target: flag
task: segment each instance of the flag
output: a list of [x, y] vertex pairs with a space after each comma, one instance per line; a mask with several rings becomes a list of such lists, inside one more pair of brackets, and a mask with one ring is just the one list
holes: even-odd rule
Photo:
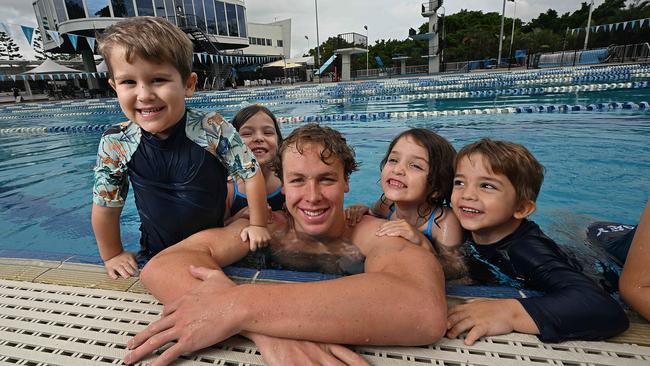
[[96, 39], [93, 37], [85, 37], [88, 44], [91, 50], [94, 52], [95, 44]]
[[74, 50], [77, 50], [78, 36], [73, 34], [69, 34], [69, 32], [67, 35], [72, 45]]
[[46, 30], [47, 34], [52, 38], [57, 45], [58, 46], [60, 47], [62, 44], [61, 36], [58, 32], [50, 30]]
[[32, 45], [34, 30], [34, 29], [35, 28], [22, 25], [21, 24], [21, 28], [27, 40], [29, 45]]

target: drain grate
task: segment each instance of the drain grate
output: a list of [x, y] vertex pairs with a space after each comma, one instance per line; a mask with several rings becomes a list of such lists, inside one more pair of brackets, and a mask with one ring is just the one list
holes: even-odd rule
[[[27, 365], [31, 366], [50, 365], [74, 366], [99, 365], [120, 365], [127, 352], [126, 343], [134, 334], [159, 317], [162, 307], [150, 295], [32, 283], [0, 280], [0, 365]], [[567, 342], [559, 344], [543, 344], [534, 335], [510, 334], [483, 339], [470, 347], [464, 345], [461, 340], [444, 339], [434, 345], [419, 347], [353, 347], [374, 365], [555, 365], [650, 365], [650, 347], [602, 342]], [[244, 339], [236, 337], [212, 347], [193, 354], [184, 355], [179, 365], [223, 365], [228, 366], [263, 365], [262, 359], [252, 343]]]

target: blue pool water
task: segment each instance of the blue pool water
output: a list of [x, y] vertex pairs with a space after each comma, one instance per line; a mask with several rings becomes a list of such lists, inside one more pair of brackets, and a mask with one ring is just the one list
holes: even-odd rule
[[[372, 203], [379, 195], [379, 163], [391, 139], [408, 127], [428, 127], [447, 138], [457, 149], [484, 136], [515, 141], [526, 145], [546, 167], [547, 173], [538, 202], [538, 210], [533, 217], [550, 236], [567, 247], [584, 249], [584, 231], [590, 222], [600, 219], [635, 224], [650, 194], [650, 112], [646, 109], [617, 109], [612, 111], [579, 111], [568, 113], [529, 113], [477, 114], [437, 117], [418, 116], [360, 120], [334, 120], [321, 122], [342, 131], [356, 150], [362, 169], [351, 177], [351, 190], [346, 199], [347, 203]], [[0, 257], [52, 258], [97, 263], [99, 259], [90, 224], [92, 168], [101, 131], [86, 131], [55, 133], [37, 133], [15, 130], [21, 128], [101, 125], [120, 122], [123, 118], [114, 100], [99, 101], [0, 107]], [[373, 90], [383, 96], [422, 95], [420, 90], [391, 90], [385, 85], [348, 84], [355, 88], [352, 95], [339, 88], [336, 96], [324, 93], [332, 86], [321, 86], [319, 97], [306, 88], [263, 89], [266, 95], [244, 90], [225, 93], [202, 94], [188, 105], [203, 109], [216, 108], [229, 118], [242, 106], [254, 101], [267, 105], [280, 117], [318, 116], [376, 112], [413, 112], [539, 105], [586, 105], [597, 103], [650, 101], [650, 88], [593, 91], [573, 91], [479, 97], [388, 99], [364, 97], [363, 90]], [[128, 251], [137, 251], [139, 238], [137, 214], [131, 194], [122, 216], [122, 237]], [[282, 131], [285, 135], [301, 123], [283, 123]], [[312, 102], [322, 97], [346, 99]], [[511, 87], [488, 85], [486, 89], [495, 90]], [[598, 256], [595, 252], [584, 250], [584, 256]], [[571, 85], [571, 82], [561, 81], [556, 85]], [[584, 85], [594, 85], [596, 81], [584, 81]], [[645, 80], [642, 75], [629, 80]]]

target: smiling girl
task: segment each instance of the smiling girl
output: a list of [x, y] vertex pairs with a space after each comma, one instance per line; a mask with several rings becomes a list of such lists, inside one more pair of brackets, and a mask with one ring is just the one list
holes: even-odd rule
[[[253, 153], [260, 166], [265, 179], [267, 204], [273, 211], [282, 210], [285, 198], [281, 191], [281, 182], [272, 169], [271, 164], [278, 152], [278, 147], [282, 141], [282, 135], [275, 116], [269, 109], [259, 105], [251, 105], [240, 110], [232, 120], [232, 124], [239, 133], [243, 141]], [[228, 181], [228, 189], [226, 217], [230, 217], [225, 224], [239, 217], [248, 217], [248, 204], [245, 186], [240, 178]]]
[[[456, 217], [449, 206], [453, 182], [455, 150], [447, 140], [430, 130], [422, 128], [413, 128], [398, 135], [391, 143], [381, 163], [381, 175], [380, 182], [383, 193], [369, 211], [372, 215], [389, 220], [377, 231], [376, 236], [399, 236], [435, 252], [443, 264], [446, 273], [462, 271], [460, 267], [448, 268], [453, 263], [459, 262], [458, 258], [452, 259], [449, 255], [463, 242], [462, 229]], [[355, 205], [348, 209], [348, 219], [352, 222], [357, 221], [363, 213], [368, 212], [367, 206]]]

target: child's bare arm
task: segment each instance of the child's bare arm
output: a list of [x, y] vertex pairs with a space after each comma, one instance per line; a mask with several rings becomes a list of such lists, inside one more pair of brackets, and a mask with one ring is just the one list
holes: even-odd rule
[[465, 339], [465, 345], [471, 345], [482, 336], [487, 336], [505, 334], [509, 333], [513, 331], [530, 334], [539, 334], [539, 329], [533, 320], [523, 307], [520, 302], [514, 299], [482, 299], [478, 300], [471, 300], [466, 303], [450, 307], [448, 315], [448, 326], [447, 336], [450, 338], [455, 338], [461, 334], [467, 332]]
[[256, 174], [250, 178], [244, 180], [247, 194], [249, 211], [249, 219], [250, 223], [248, 227], [244, 228], [241, 233], [242, 240], [249, 242], [250, 249], [254, 251], [259, 247], [265, 247], [270, 241], [271, 237], [267, 228], [268, 214], [265, 183], [262, 173], [258, 170]]
[[119, 219], [122, 209], [121, 207], [105, 207], [93, 204], [91, 220], [101, 258], [104, 262], [107, 274], [113, 279], [121, 277], [126, 278], [137, 275], [138, 269], [134, 254], [129, 252], [124, 251], [120, 237]]

